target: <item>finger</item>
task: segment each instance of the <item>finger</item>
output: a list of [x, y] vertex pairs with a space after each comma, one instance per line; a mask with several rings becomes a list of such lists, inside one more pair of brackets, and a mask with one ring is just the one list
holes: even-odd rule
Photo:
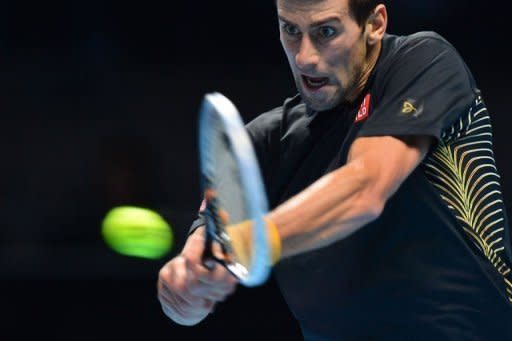
[[198, 281], [209, 285], [223, 287], [227, 286], [228, 287], [234, 286], [238, 283], [238, 279], [229, 271], [225, 267], [220, 264], [216, 263], [212, 269], [208, 271], [204, 271], [204, 269], [198, 271], [197, 276]]
[[214, 270], [210, 271], [203, 269], [198, 269], [198, 273], [195, 274], [195, 278], [191, 276], [187, 285], [188, 291], [192, 296], [207, 297], [215, 300], [224, 299], [224, 297], [234, 291], [237, 281], [225, 268], [218, 264], [215, 264]]
[[198, 298], [206, 298], [213, 301], [221, 301], [225, 300], [227, 296], [234, 292], [237, 281], [224, 267], [214, 262], [214, 267], [212, 271], [207, 270], [203, 267], [196, 264], [190, 264], [185, 260], [187, 264], [186, 280], [182, 292], [182, 296], [189, 301], [196, 303]]
[[188, 259], [183, 256], [178, 256], [169, 267], [168, 265], [166, 270], [162, 270], [160, 276], [165, 286], [162, 290], [168, 294], [166, 295], [177, 294], [191, 305], [197, 305], [198, 298], [206, 298], [216, 301], [223, 300], [234, 291], [238, 281], [226, 268], [214, 261], [212, 262], [213, 266], [211, 271], [202, 265]]
[[200, 297], [191, 293], [191, 288], [197, 281], [192, 271], [187, 266], [187, 260], [182, 257], [177, 257], [170, 264], [160, 271], [159, 280], [160, 293], [170, 299], [174, 297], [178, 297], [190, 306], [197, 306], [200, 302]]
[[204, 309], [210, 313], [213, 312], [215, 306], [218, 301], [209, 299], [204, 299], [203, 306]]
[[203, 233], [197, 232], [199, 233], [195, 233], [188, 237], [187, 241], [181, 253], [184, 257], [188, 259], [192, 262], [200, 263], [202, 260], [202, 256], [204, 251], [205, 245], [205, 238]]
[[189, 289], [187, 288], [184, 290], [178, 290], [169, 288], [167, 285], [163, 284], [161, 288], [158, 293], [158, 297], [161, 301], [165, 301], [177, 306], [184, 307], [196, 307], [200, 305], [202, 298], [195, 295], [191, 294]]
[[195, 273], [188, 265], [189, 262], [183, 257], [178, 256], [161, 269], [157, 283], [158, 298], [166, 315], [179, 323], [186, 324], [193, 324], [194, 321], [199, 321], [207, 315], [212, 312], [216, 303], [225, 300], [227, 294], [226, 290], [219, 291], [217, 287], [207, 286], [198, 281]]
[[178, 315], [178, 318], [183, 321], [200, 321], [206, 314], [213, 312], [215, 304], [225, 300], [228, 295], [225, 293], [217, 293], [207, 292], [207, 294], [202, 296], [198, 296], [190, 293], [190, 290], [185, 293], [178, 294], [170, 290], [168, 286], [164, 283], [160, 283], [159, 286], [158, 298], [167, 315], [176, 321]]
[[202, 306], [197, 307], [193, 310], [187, 309], [183, 309], [178, 305], [174, 303], [163, 301], [161, 304], [162, 309], [166, 315], [178, 323], [186, 325], [192, 325], [203, 319], [207, 314], [211, 312], [211, 308]]
[[216, 262], [214, 262], [213, 268], [208, 269], [203, 266], [198, 266], [195, 270], [197, 281], [202, 283], [213, 287], [224, 288], [230, 288], [238, 284], [238, 279], [222, 265]]
[[210, 300], [218, 302], [223, 301], [230, 295], [235, 291], [235, 287], [217, 287], [202, 283], [198, 283], [190, 288], [190, 294], [194, 296], [199, 297], [205, 298]]
[[180, 298], [176, 296], [167, 294], [163, 292], [158, 294], [158, 298], [166, 315], [172, 318], [176, 316], [184, 317], [189, 316], [190, 312], [188, 311], [189, 305]]
[[219, 242], [214, 242], [211, 247], [211, 250], [214, 256], [220, 259], [224, 259], [224, 253], [221, 246]]

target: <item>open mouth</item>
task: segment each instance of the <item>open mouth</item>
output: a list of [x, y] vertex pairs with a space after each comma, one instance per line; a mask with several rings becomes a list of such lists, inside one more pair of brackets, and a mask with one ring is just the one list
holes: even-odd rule
[[302, 74], [303, 81], [306, 86], [311, 89], [318, 89], [327, 84], [328, 82], [328, 78], [324, 77], [311, 77], [303, 75]]

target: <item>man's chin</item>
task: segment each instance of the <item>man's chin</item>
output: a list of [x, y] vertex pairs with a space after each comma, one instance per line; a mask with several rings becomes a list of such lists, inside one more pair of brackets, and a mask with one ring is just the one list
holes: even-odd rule
[[301, 82], [296, 82], [297, 88], [305, 104], [311, 109], [315, 111], [324, 111], [329, 110], [337, 106], [341, 101], [342, 95], [339, 90], [339, 87], [329, 84], [326, 85], [316, 90], [305, 88], [305, 85]]
[[326, 111], [332, 109], [338, 105], [339, 101], [334, 100], [336, 99], [331, 97], [319, 98], [315, 98], [311, 96], [307, 96], [306, 94], [302, 93], [301, 94], [302, 98], [307, 107], [315, 111]]

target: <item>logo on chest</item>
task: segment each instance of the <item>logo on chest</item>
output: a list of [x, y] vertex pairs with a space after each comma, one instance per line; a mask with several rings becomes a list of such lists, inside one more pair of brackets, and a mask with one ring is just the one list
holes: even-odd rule
[[411, 117], [417, 117], [421, 115], [423, 111], [423, 106], [422, 104], [418, 104], [416, 100], [412, 99], [408, 99], [403, 102], [401, 112], [404, 116]]
[[365, 120], [369, 117], [370, 113], [371, 105], [371, 95], [369, 92], [364, 98], [360, 106], [354, 121], [354, 123], [357, 123]]

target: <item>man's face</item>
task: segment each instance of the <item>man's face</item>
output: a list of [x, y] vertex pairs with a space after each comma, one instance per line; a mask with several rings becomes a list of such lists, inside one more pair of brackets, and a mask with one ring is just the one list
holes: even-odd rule
[[297, 88], [306, 104], [315, 110], [320, 111], [331, 109], [343, 101], [354, 97], [360, 84], [362, 71], [365, 65], [367, 49], [363, 30], [349, 14], [348, 0], [277, 0], [277, 7], [280, 29], [280, 39], [292, 71]]

